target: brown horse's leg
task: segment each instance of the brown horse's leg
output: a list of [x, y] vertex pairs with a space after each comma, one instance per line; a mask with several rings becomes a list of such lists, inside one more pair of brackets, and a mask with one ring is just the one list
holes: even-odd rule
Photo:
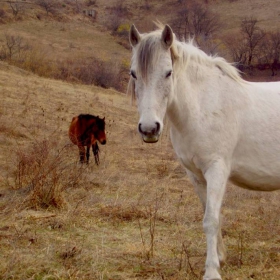
[[80, 163], [84, 163], [85, 159], [85, 150], [84, 146], [78, 146], [79, 150], [80, 159]]
[[92, 150], [95, 158], [95, 162], [98, 166], [99, 164], [99, 148], [97, 142], [95, 142], [92, 146]]
[[86, 159], [87, 159], [86, 163], [88, 164], [89, 163], [90, 151], [90, 146], [87, 146], [86, 155]]

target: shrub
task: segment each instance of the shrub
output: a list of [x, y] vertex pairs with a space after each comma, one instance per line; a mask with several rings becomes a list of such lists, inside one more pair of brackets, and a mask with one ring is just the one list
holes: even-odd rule
[[57, 147], [57, 143], [45, 140], [31, 143], [27, 149], [21, 149], [17, 150], [15, 177], [15, 183], [14, 188], [24, 190], [27, 194], [25, 206], [32, 208], [47, 208], [51, 207], [60, 208], [65, 206], [66, 202], [63, 195], [64, 191], [69, 187], [73, 187], [78, 185], [82, 177], [81, 167], [78, 167], [70, 163], [66, 146]]
[[1, 7], [0, 12], [0, 19], [5, 17], [6, 13]]
[[36, 4], [38, 5], [46, 11], [47, 15], [51, 14], [55, 14], [56, 12], [57, 2], [53, 0], [36, 0]]
[[124, 90], [123, 80], [124, 75], [127, 71], [124, 70], [125, 66], [115, 64], [110, 61], [104, 61], [94, 58], [89, 59], [85, 58], [74, 61], [75, 60], [68, 60], [61, 63], [58, 70], [58, 74], [57, 78], [65, 80], [73, 81], [77, 81], [86, 84], [100, 86], [104, 88], [114, 88], [118, 90]]
[[91, 6], [96, 4], [96, 0], [87, 0], [86, 3], [87, 6]]
[[110, 8], [110, 12], [106, 18], [106, 20], [104, 23], [104, 24], [108, 30], [109, 30], [114, 34], [118, 29], [122, 22], [127, 21], [129, 14], [129, 12], [127, 8], [124, 4], [123, 1], [119, 0], [114, 6]]
[[[104, 88], [115, 88], [116, 90], [123, 91], [125, 90], [125, 79], [126, 79], [129, 66], [120, 64], [110, 61], [105, 61], [95, 58], [85, 58], [62, 61], [52, 62], [47, 59], [45, 53], [41, 50], [26, 43], [22, 37], [8, 34], [6, 36], [6, 42], [0, 49], [0, 59], [5, 60], [14, 65], [21, 68], [34, 73], [40, 76], [59, 79], [91, 85], [100, 86]], [[124, 25], [120, 27], [119, 32], [128, 32], [128, 25]]]
[[47, 77], [51, 78], [55, 76], [57, 70], [57, 66], [55, 64], [51, 63], [46, 59], [45, 55], [42, 51], [35, 49], [32, 48], [25, 52], [25, 56], [23, 56], [20, 58], [14, 61], [13, 64], [17, 65], [19, 67], [32, 72], [40, 76]]
[[130, 25], [128, 24], [121, 24], [120, 26], [119, 24], [117, 31], [116, 30], [116, 35], [119, 35], [117, 36], [128, 38], [129, 31], [130, 29]]

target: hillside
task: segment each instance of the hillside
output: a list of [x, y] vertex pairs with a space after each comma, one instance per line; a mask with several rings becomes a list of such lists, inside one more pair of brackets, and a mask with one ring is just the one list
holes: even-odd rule
[[[182, 168], [175, 156], [169, 140], [168, 122], [159, 142], [152, 145], [144, 144], [137, 133], [138, 111], [125, 92], [125, 87], [118, 91], [110, 87], [106, 89], [92, 84], [85, 84], [71, 76], [63, 80], [46, 74], [55, 73], [58, 66], [72, 66], [77, 60], [79, 69], [94, 58], [110, 62], [111, 69], [115, 62], [128, 67], [130, 56], [125, 37], [117, 36], [105, 27], [104, 22], [114, 13], [112, 8], [121, 3], [117, 0], [98, 1], [89, 7], [97, 10], [97, 18], [94, 20], [76, 12], [74, 4], [83, 1], [64, 1], [59, 13], [47, 15], [44, 10], [33, 6], [25, 11], [19, 18], [14, 18], [8, 4], [0, 1], [0, 6], [5, 12], [0, 25], [0, 47], [6, 42], [5, 34], [19, 36], [29, 46], [19, 58], [42, 70], [40, 75], [18, 67], [21, 61], [0, 61], [0, 247], [0, 279], [85, 279], [142, 280], [146, 279], [191, 280], [203, 279], [206, 243], [202, 227], [202, 211], [200, 202]], [[276, 280], [280, 279], [279, 222], [279, 208], [280, 192], [269, 193], [249, 192], [229, 185], [223, 207], [223, 234], [228, 253], [227, 263], [222, 269], [223, 279], [235, 279]], [[92, 154], [89, 165], [79, 165], [78, 148], [70, 143], [68, 136], [68, 128], [72, 118], [82, 112], [106, 117], [107, 144], [100, 147], [100, 165], [96, 167]], [[245, 15], [260, 15], [263, 28], [278, 27], [279, 8], [274, 0], [269, 0], [264, 7], [261, 0], [249, 1], [235, 1], [209, 0], [208, 5], [224, 19], [224, 33], [236, 29], [239, 21]], [[134, 21], [141, 32], [150, 30], [155, 16], [164, 22], [169, 20], [166, 10], [180, 9], [179, 1], [128, 1], [122, 1], [126, 7], [124, 26]], [[117, 78], [126, 81], [128, 74], [125, 68]], [[101, 71], [102, 63], [96, 69]], [[44, 65], [53, 66], [47, 69]]]
[[[136, 131], [137, 117], [136, 108], [130, 105], [130, 99], [117, 92], [96, 87], [77, 85], [38, 77], [0, 62], [0, 88], [2, 100], [0, 108], [1, 149], [0, 190], [0, 240], [2, 249], [0, 271], [3, 279], [47, 278], [52, 279], [156, 279], [200, 279], [203, 271], [205, 240], [201, 225], [202, 215], [200, 203], [171, 149], [167, 132], [163, 134], [159, 143], [152, 145], [143, 145]], [[278, 210], [279, 193], [260, 193], [244, 191], [228, 185], [228, 193], [225, 200], [223, 233], [229, 252], [228, 262], [222, 273], [226, 279], [278, 279], [280, 275], [279, 264], [279, 215]], [[82, 112], [106, 116], [108, 144], [101, 147], [100, 167], [95, 166], [92, 156], [88, 167], [77, 164], [79, 150], [68, 141], [67, 130], [72, 117]], [[49, 193], [49, 187], [54, 193]]]
[[[108, 62], [116, 70], [111, 74], [120, 76], [120, 85], [115, 81], [104, 87], [114, 87], [124, 92], [130, 58], [130, 52], [127, 37], [128, 29], [131, 23], [135, 23], [141, 32], [145, 32], [154, 28], [153, 21], [158, 20], [164, 23], [172, 24], [182, 10], [194, 8], [189, 1], [177, 1], [173, 0], [159, 1], [121, 1], [117, 0], [103, 1], [99, 0], [93, 1], [57, 1], [52, 12], [48, 12], [33, 0], [21, 5], [17, 16], [13, 15], [12, 10], [7, 2], [0, 2], [0, 45], [2, 46], [0, 56], [4, 57], [2, 50], [7, 49], [8, 37], [20, 40], [19, 48], [28, 61], [23, 63], [14, 45], [13, 54], [14, 64], [41, 75], [49, 77], [56, 77], [73, 81], [80, 81], [80, 74], [78, 69], [89, 64], [95, 64], [97, 58], [99, 62]], [[258, 20], [257, 26], [268, 33], [279, 31], [280, 7], [275, 0], [269, 0], [264, 4], [262, 0], [248, 1], [196, 0], [201, 6], [219, 21], [218, 31], [213, 39], [205, 43], [204, 49], [218, 53], [232, 62], [230, 51], [225, 43], [234, 44], [233, 39], [238, 37], [242, 20], [254, 18]], [[271, 80], [271, 70], [254, 74], [262, 77], [262, 80]], [[86, 10], [94, 10], [96, 14], [94, 18], [87, 16], [82, 12]], [[259, 52], [258, 58], [264, 56], [263, 52], [269, 48], [265, 46]], [[49, 69], [37, 69], [40, 61]], [[92, 81], [81, 81], [86, 84]], [[67, 68], [69, 73], [64, 73]], [[272, 78], [277, 80], [277, 76]]]

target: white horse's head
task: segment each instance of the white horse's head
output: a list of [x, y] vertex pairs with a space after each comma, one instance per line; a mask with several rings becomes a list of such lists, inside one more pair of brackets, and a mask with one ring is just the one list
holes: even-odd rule
[[173, 91], [173, 81], [172, 77], [173, 65], [173, 55], [171, 50], [174, 38], [172, 30], [167, 24], [163, 30], [154, 31], [148, 34], [140, 34], [134, 25], [132, 25], [130, 30], [129, 37], [133, 52], [131, 63], [129, 89], [135, 95], [140, 116], [138, 127], [138, 129], [144, 141], [148, 143], [153, 143], [157, 142], [162, 131], [163, 127], [163, 121], [167, 108], [168, 103]]

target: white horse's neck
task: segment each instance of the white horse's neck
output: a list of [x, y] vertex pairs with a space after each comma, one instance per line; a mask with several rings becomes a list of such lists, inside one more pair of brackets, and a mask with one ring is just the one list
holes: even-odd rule
[[[174, 84], [174, 90], [173, 97], [167, 109], [167, 115], [170, 120], [172, 125], [180, 131], [183, 127], [186, 129], [189, 122], [191, 122], [191, 119], [196, 117], [200, 110], [199, 101], [199, 97], [201, 89], [200, 87], [204, 82], [205, 78], [213, 66], [209, 62], [206, 64], [201, 63], [203, 58], [203, 60], [207, 61], [207, 56], [199, 50], [197, 50], [194, 46], [183, 43], [178, 44], [178, 57], [174, 64], [173, 74]], [[199, 51], [202, 55], [200, 56]]]
[[191, 44], [183, 43], [178, 43], [177, 47], [178, 57], [174, 64], [174, 92], [173, 97], [167, 109], [167, 114], [173, 126], [179, 129], [183, 127], [186, 129], [187, 125], [196, 120], [200, 115], [202, 110], [206, 111], [211, 110], [210, 106], [215, 103], [215, 99], [219, 98], [220, 95], [228, 95], [226, 88], [232, 88], [237, 87], [242, 84], [246, 83], [240, 76], [237, 69], [220, 57], [213, 57], [209, 56]]

